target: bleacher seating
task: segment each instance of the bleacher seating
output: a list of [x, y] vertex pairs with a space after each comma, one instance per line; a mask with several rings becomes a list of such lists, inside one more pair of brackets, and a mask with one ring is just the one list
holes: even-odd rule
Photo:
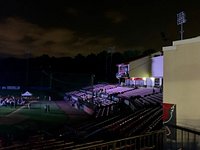
[[[64, 137], [62, 138], [46, 138], [36, 137], [31, 139], [27, 142], [23, 144], [16, 144], [8, 146], [4, 149], [23, 149], [24, 147], [30, 149], [61, 149], [65, 146], [65, 149], [78, 149], [81, 147], [90, 147], [91, 144], [102, 144], [103, 140], [108, 141], [115, 140], [121, 138], [126, 138], [158, 130], [162, 128], [162, 93], [159, 92], [160, 90], [156, 88], [139, 88], [137, 89], [128, 87], [124, 87], [117, 85], [100, 84], [92, 86], [86, 87], [79, 90], [74, 91], [66, 93], [65, 96], [65, 101], [71, 101], [73, 105], [78, 109], [82, 109], [84, 104], [89, 108], [94, 110], [93, 116], [90, 121], [86, 122], [75, 127], [76, 135], [72, 138], [68, 137], [68, 141], [66, 141]], [[147, 146], [142, 149], [153, 149], [152, 145], [149, 147]]]

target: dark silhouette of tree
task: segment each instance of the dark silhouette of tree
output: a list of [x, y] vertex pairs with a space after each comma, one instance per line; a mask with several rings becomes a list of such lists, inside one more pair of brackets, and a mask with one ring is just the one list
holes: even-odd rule
[[[79, 54], [73, 58], [71, 57], [60, 57], [62, 58], [50, 57], [45, 54], [39, 57], [31, 57], [29, 60], [29, 86], [43, 86], [49, 87], [51, 82], [52, 90], [62, 91], [66, 91], [68, 89], [73, 89], [90, 83], [91, 75], [93, 74], [95, 75], [94, 82], [112, 82], [116, 83], [117, 81], [116, 77], [117, 69], [117, 64], [130, 62], [141, 57], [149, 55], [157, 51], [153, 49], [149, 49], [144, 51], [136, 50], [128, 50], [121, 53], [113, 50], [112, 54], [106, 50], [101, 52], [97, 54], [91, 54], [87, 56], [83, 56], [82, 54]], [[7, 85], [13, 85], [26, 86], [25, 81], [27, 72], [27, 59], [13, 58], [5, 58], [0, 60], [0, 67], [1, 71], [0, 78], [0, 86]]]
[[142, 54], [142, 52], [138, 50], [128, 50], [123, 53], [124, 57], [124, 60], [127, 62], [134, 60], [137, 58], [139, 58]]
[[152, 54], [156, 52], [158, 52], [154, 49], [148, 49], [144, 51], [142, 55], [143, 56], [147, 56]]
[[170, 44], [170, 40], [169, 37], [167, 37], [166, 33], [162, 32], [160, 34], [163, 47], [164, 46], [166, 46]]

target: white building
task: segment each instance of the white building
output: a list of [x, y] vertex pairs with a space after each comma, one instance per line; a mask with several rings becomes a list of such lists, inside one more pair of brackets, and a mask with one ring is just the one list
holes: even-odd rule
[[143, 86], [147, 87], [162, 86], [163, 70], [163, 57], [161, 53], [159, 52], [157, 53], [155, 53], [150, 56], [147, 56], [130, 62], [126, 64], [121, 64], [117, 65], [118, 67], [118, 72], [116, 76], [119, 80], [120, 84], [122, 81], [125, 85]]

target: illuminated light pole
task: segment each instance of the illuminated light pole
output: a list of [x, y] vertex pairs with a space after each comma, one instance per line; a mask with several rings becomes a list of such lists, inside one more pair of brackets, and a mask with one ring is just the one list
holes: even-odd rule
[[95, 75], [93, 73], [91, 76], [91, 80], [92, 92], [92, 102], [93, 104], [94, 96], [94, 81]]
[[[112, 74], [112, 56], [115, 51], [115, 47], [111, 47], [107, 50], [107, 54], [110, 54], [110, 58], [109, 65], [108, 64], [108, 56], [106, 56], [106, 73], [108, 77], [109, 80], [111, 76], [110, 74]], [[108, 70], [108, 68], [109, 68], [109, 69]]]
[[50, 81], [49, 86], [51, 90], [52, 88], [52, 84], [53, 76], [51, 71], [50, 76]]
[[30, 61], [29, 63], [30, 59], [30, 56], [31, 54], [29, 50], [27, 50], [26, 53], [27, 58], [25, 59], [27, 59], [26, 66], [26, 85], [28, 88], [29, 84], [29, 71], [30, 69], [29, 67], [30, 63], [29, 65]]
[[107, 83], [108, 77], [108, 68], [107, 70], [108, 66], [108, 56], [106, 52], [106, 64], [105, 69], [106, 67], [105, 74], [105, 79]]
[[182, 41], [183, 39], [183, 31], [184, 33], [183, 28], [183, 24], [186, 23], [186, 19], [185, 16], [186, 16], [184, 11], [183, 11], [177, 14], [177, 25], [180, 25], [181, 29], [180, 33], [181, 39]]
[[50, 70], [49, 77], [49, 88], [52, 89], [52, 85], [53, 75], [52, 70], [50, 65], [49, 67], [49, 72]]

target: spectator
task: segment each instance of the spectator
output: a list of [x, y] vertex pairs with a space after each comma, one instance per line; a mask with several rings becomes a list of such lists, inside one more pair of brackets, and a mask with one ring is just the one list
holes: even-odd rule
[[28, 103], [28, 109], [31, 109], [31, 103]]
[[153, 87], [153, 95], [155, 93], [155, 89]]

